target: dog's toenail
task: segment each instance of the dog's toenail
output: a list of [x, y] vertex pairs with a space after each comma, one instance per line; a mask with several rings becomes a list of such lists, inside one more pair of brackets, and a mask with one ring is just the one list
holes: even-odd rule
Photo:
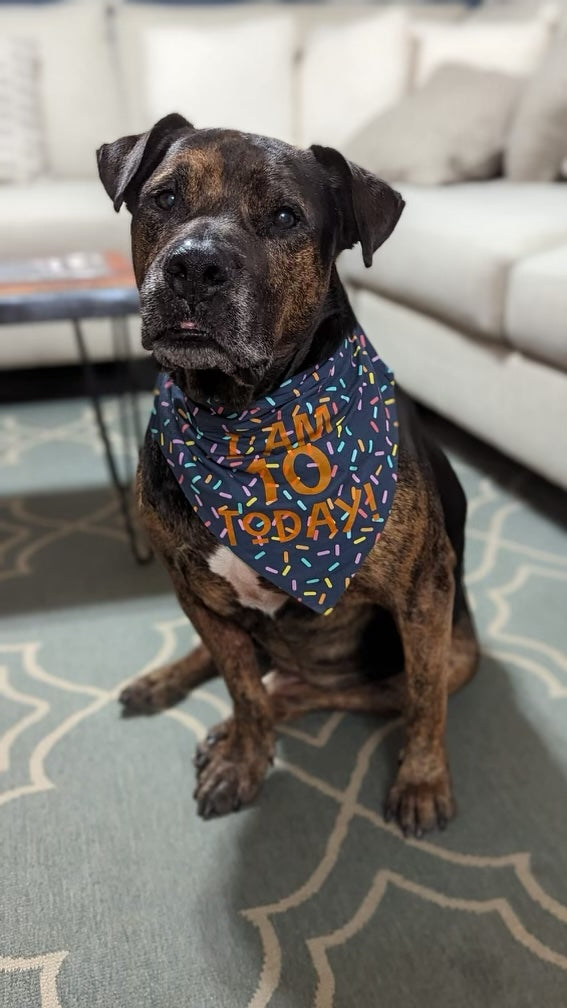
[[199, 805], [199, 812], [204, 819], [207, 820], [213, 817], [215, 813], [214, 803], [208, 796], [202, 799]]

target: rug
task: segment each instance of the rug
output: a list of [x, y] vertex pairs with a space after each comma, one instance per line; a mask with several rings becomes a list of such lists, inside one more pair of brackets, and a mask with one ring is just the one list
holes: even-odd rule
[[[0, 1005], [4, 1008], [414, 1008], [563, 1008], [567, 1005], [567, 537], [558, 520], [565, 498], [529, 473], [442, 427], [469, 500], [467, 578], [484, 651], [476, 679], [450, 701], [448, 744], [459, 811], [447, 832], [407, 841], [380, 814], [400, 743], [399, 722], [337, 713], [311, 715], [280, 732], [276, 764], [254, 805], [230, 817], [204, 822], [194, 813], [192, 760], [195, 742], [230, 709], [219, 680], [197, 690], [177, 708], [152, 718], [121, 719], [116, 696], [129, 679], [186, 650], [194, 637], [158, 564], [137, 567], [130, 556], [88, 405], [77, 400], [12, 406], [0, 412], [0, 593]], [[122, 449], [114, 402], [105, 403], [116, 448]]]

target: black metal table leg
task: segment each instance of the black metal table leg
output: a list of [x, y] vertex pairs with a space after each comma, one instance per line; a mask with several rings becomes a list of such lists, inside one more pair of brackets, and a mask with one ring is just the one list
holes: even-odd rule
[[130, 403], [130, 415], [133, 425], [134, 444], [139, 448], [143, 442], [145, 431], [140, 412], [138, 394], [139, 390], [135, 376], [127, 316], [119, 316], [112, 319], [113, 328], [115, 336], [115, 344], [116, 350], [115, 354], [123, 364], [124, 387], [128, 395]]
[[[120, 476], [107, 428], [99, 395], [95, 370], [88, 354], [84, 337], [79, 319], [73, 319], [72, 323], [76, 342], [84, 374], [86, 390], [92, 404], [95, 413], [98, 429], [104, 448], [106, 461], [113, 486], [118, 496], [124, 524], [133, 556], [139, 564], [147, 564], [152, 558], [153, 554], [149, 548], [142, 550], [139, 546], [137, 533], [132, 519], [131, 506], [131, 494], [127, 477], [124, 482]], [[134, 398], [134, 392], [130, 388], [132, 403]], [[129, 445], [125, 443], [125, 451]]]
[[[115, 364], [119, 371], [118, 409], [123, 451], [123, 468], [122, 485], [130, 485], [133, 477], [130, 455], [132, 445], [131, 426], [130, 422], [133, 406], [131, 401], [133, 396], [130, 390], [130, 378], [126, 363], [126, 356], [129, 351], [129, 345], [127, 341], [127, 332], [124, 324], [118, 325], [126, 321], [115, 318], [111, 318], [111, 326], [114, 358]], [[130, 392], [130, 404], [127, 400], [127, 392]], [[139, 443], [135, 447], [139, 447]]]

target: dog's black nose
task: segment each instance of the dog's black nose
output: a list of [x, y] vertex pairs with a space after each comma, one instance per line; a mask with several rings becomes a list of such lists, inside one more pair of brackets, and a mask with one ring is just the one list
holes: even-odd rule
[[211, 298], [228, 280], [228, 269], [220, 252], [210, 243], [190, 241], [173, 250], [168, 256], [164, 265], [164, 273], [169, 286], [181, 297], [194, 303]]

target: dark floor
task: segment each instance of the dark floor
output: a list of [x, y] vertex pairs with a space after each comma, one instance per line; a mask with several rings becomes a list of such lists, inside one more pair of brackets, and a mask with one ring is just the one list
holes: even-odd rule
[[[85, 395], [85, 379], [80, 365], [66, 365], [50, 367], [13, 369], [0, 370], [0, 404], [8, 404], [18, 402], [77, 398]], [[115, 395], [121, 390], [123, 379], [123, 369], [111, 361], [94, 363], [100, 395]], [[141, 392], [152, 389], [157, 368], [152, 359], [135, 359], [131, 363], [131, 370], [137, 387]]]

